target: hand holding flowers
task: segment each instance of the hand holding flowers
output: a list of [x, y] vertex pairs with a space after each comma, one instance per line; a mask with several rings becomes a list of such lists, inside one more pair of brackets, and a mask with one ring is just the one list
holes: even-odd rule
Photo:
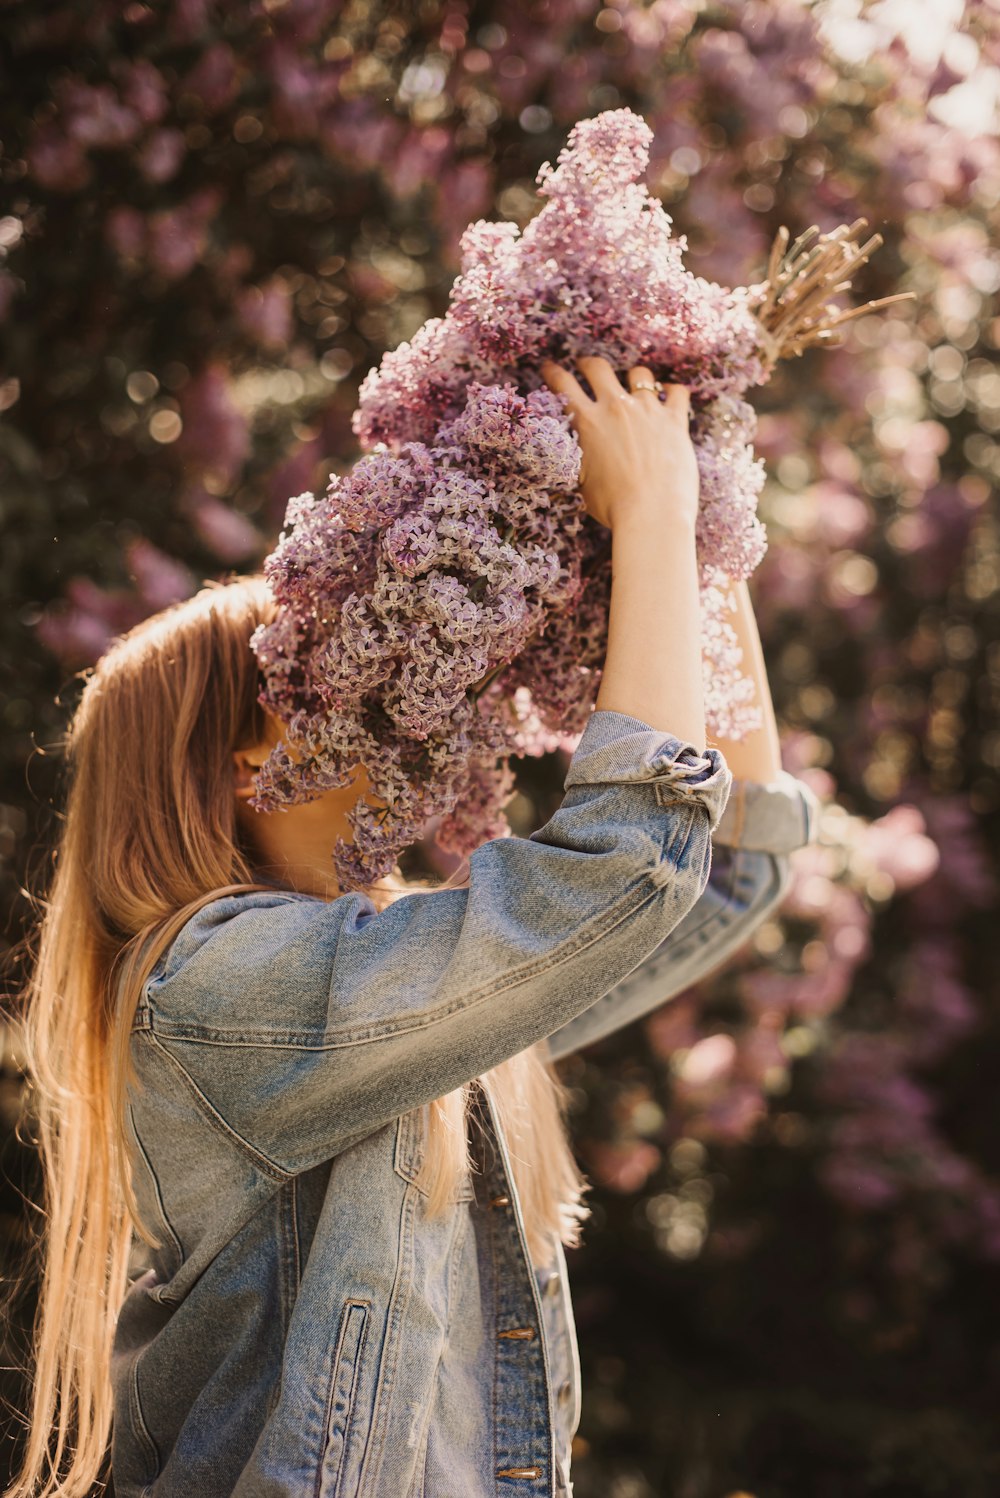
[[[596, 395], [589, 398], [573, 375], [551, 361], [544, 361], [540, 370], [549, 387], [565, 398], [583, 454], [579, 491], [589, 514], [601, 524], [613, 529], [614, 517], [633, 508], [645, 499], [659, 499], [671, 517], [696, 525], [699, 484], [697, 461], [689, 430], [690, 394], [683, 385], [659, 386], [650, 370], [639, 365], [628, 372], [630, 394], [622, 388], [609, 361], [599, 357], [581, 357], [577, 362]], [[666, 401], [660, 402], [658, 390], [666, 388]]]

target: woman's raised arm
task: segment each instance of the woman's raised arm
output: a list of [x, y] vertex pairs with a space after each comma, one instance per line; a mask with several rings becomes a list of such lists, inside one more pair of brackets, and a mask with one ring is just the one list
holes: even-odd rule
[[719, 968], [740, 949], [780, 903], [791, 877], [790, 852], [816, 839], [821, 805], [811, 788], [782, 768], [775, 714], [760, 638], [747, 583], [734, 583], [735, 607], [728, 616], [743, 651], [744, 671], [754, 684], [754, 702], [761, 714], [762, 726], [741, 740], [719, 738], [710, 742], [724, 754], [734, 779], [724, 813], [713, 835], [712, 863], [708, 883], [695, 905], [652, 953], [596, 1003], [548, 1038], [550, 1055], [556, 1059], [591, 1043], [646, 1015]]
[[711, 832], [726, 805], [732, 778], [722, 758], [612, 710], [593, 713], [569, 766], [563, 803], [532, 836], [493, 839], [472, 852], [469, 887], [414, 893], [378, 913], [367, 895], [352, 892], [329, 902], [289, 892], [237, 894], [207, 904], [184, 926], [154, 971], [135, 1014], [133, 1042], [140, 1078], [168, 1067], [199, 1102], [206, 1127], [217, 1129], [256, 1166], [279, 1177], [302, 1171], [356, 1142], [405, 1111], [443, 1095], [559, 1029], [605, 994], [659, 944], [693, 906], [709, 877]]
[[[290, 893], [227, 897], [205, 906], [181, 931], [147, 987], [135, 1021], [141, 1063], [172, 1066], [199, 1099], [206, 1125], [220, 1130], [261, 1168], [288, 1175], [326, 1158], [408, 1110], [443, 1095], [549, 1035], [589, 1007], [657, 946], [695, 904], [709, 877], [712, 832], [724, 811], [732, 779], [722, 754], [704, 746], [694, 540], [697, 470], [688, 432], [687, 395], [677, 387], [666, 406], [653, 393], [624, 391], [606, 360], [581, 360], [597, 397], [592, 402], [564, 370], [555, 375], [573, 403], [590, 472], [582, 493], [593, 514], [613, 528], [613, 579], [607, 658], [599, 700], [568, 767], [563, 802], [546, 824], [527, 838], [494, 838], [471, 854], [469, 887], [412, 894], [377, 914], [369, 897], [355, 892], [329, 902]], [[670, 651], [650, 652], [651, 639], [670, 639]], [[629, 375], [634, 386], [650, 377], [641, 368]]]

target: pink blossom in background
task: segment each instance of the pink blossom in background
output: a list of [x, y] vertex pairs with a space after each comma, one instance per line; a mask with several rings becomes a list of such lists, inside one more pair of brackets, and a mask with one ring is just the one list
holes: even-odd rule
[[446, 243], [450, 257], [454, 257], [458, 249], [461, 236], [471, 219], [488, 210], [492, 198], [490, 175], [485, 163], [478, 160], [454, 162], [446, 176], [440, 177], [435, 200], [435, 218]]
[[393, 155], [406, 129], [404, 122], [387, 115], [376, 107], [371, 98], [361, 97], [340, 99], [321, 125], [321, 137], [329, 155], [336, 160], [365, 168], [376, 168]]
[[194, 529], [205, 546], [223, 563], [234, 566], [260, 554], [265, 548], [265, 539], [248, 517], [201, 488], [196, 487], [183, 496], [178, 507], [190, 517]]
[[751, 1082], [736, 1081], [696, 1109], [692, 1109], [688, 1124], [694, 1137], [724, 1145], [745, 1143], [767, 1115], [767, 1104], [758, 1087]]
[[381, 165], [382, 172], [393, 195], [404, 199], [420, 189], [425, 181], [440, 178], [443, 166], [450, 154], [452, 147], [450, 132], [440, 125], [421, 129], [411, 129], [398, 144], [394, 152]]
[[92, 168], [81, 143], [53, 127], [42, 126], [36, 132], [27, 150], [27, 161], [34, 179], [43, 187], [50, 190], [69, 193], [81, 190], [92, 179]]
[[215, 186], [199, 190], [187, 200], [173, 208], [160, 210], [148, 215], [146, 252], [150, 265], [168, 280], [179, 279], [188, 274], [204, 255], [209, 241], [210, 222], [218, 208], [223, 192]]
[[914, 1058], [920, 1064], [932, 1063], [947, 1053], [957, 1041], [974, 1032], [980, 1023], [975, 994], [965, 979], [960, 945], [954, 932], [942, 929], [917, 937], [901, 964], [899, 991], [899, 1007], [911, 1033], [911, 1047]]
[[191, 572], [142, 537], [137, 537], [125, 547], [129, 570], [136, 588], [104, 589], [85, 577], [72, 577], [60, 605], [45, 611], [35, 627], [47, 647], [69, 668], [89, 664], [101, 656], [115, 637], [125, 632], [148, 615], [188, 596], [194, 591], [195, 583]]
[[118, 204], [111, 209], [106, 217], [104, 231], [106, 239], [117, 255], [124, 259], [138, 260], [144, 254], [147, 241], [147, 221], [144, 215], [127, 204]]
[[194, 476], [211, 470], [226, 481], [233, 480], [250, 452], [250, 433], [247, 419], [234, 400], [228, 372], [222, 365], [209, 365], [182, 388], [179, 398], [183, 428], [176, 447]]
[[921, 921], [938, 926], [957, 919], [963, 909], [989, 909], [998, 899], [998, 886], [995, 871], [968, 799], [962, 796], [927, 797], [921, 808], [929, 831], [940, 851], [940, 867], [936, 877], [915, 894], [916, 909]]
[[641, 1189], [660, 1162], [661, 1156], [658, 1148], [645, 1140], [633, 1140], [614, 1144], [598, 1142], [591, 1143], [587, 1153], [588, 1172], [602, 1185], [620, 1193], [633, 1193]]
[[236, 93], [239, 83], [239, 63], [230, 46], [222, 42], [215, 42], [203, 51], [191, 70], [183, 80], [183, 88], [198, 98], [204, 110], [209, 114], [217, 113], [227, 107]]
[[862, 830], [855, 845], [859, 855], [891, 878], [895, 889], [907, 890], [924, 883], [938, 867], [941, 857], [938, 844], [926, 835], [926, 821], [919, 807], [900, 803]]
[[694, 995], [682, 995], [656, 1010], [645, 1023], [646, 1034], [655, 1053], [667, 1061], [677, 1050], [692, 1047], [698, 1036], [698, 1003]]
[[162, 72], [148, 59], [139, 57], [134, 61], [123, 65], [119, 72], [119, 85], [122, 101], [145, 125], [155, 124], [161, 121], [170, 107], [169, 86]]
[[65, 595], [58, 608], [49, 608], [35, 627], [45, 646], [67, 666], [74, 667], [89, 664], [100, 657], [114, 636], [142, 617], [132, 595], [123, 590], [115, 596], [107, 592], [87, 578], [75, 577], [67, 585]]
[[195, 589], [195, 580], [191, 571], [141, 536], [128, 543], [125, 550], [129, 570], [136, 583], [141, 601], [151, 612], [162, 609], [191, 595]]
[[832, 549], [850, 548], [857, 549], [869, 531], [872, 523], [871, 505], [860, 495], [835, 482], [822, 481], [813, 486], [811, 493], [815, 504], [814, 535], [820, 543]]
[[247, 334], [265, 348], [276, 349], [286, 348], [293, 334], [294, 318], [292, 301], [286, 285], [280, 278], [275, 278], [263, 285], [251, 285], [240, 289], [234, 296], [234, 309], [236, 317]]
[[317, 464], [327, 449], [319, 435], [297, 444], [285, 453], [281, 461], [268, 471], [265, 480], [266, 514], [264, 522], [269, 533], [279, 529], [287, 510], [288, 495], [308, 491], [314, 480]]
[[304, 59], [299, 50], [290, 40], [274, 39], [265, 47], [261, 61], [262, 69], [273, 87], [272, 104], [274, 123], [281, 135], [292, 139], [312, 136], [315, 132], [317, 119], [336, 96], [337, 72], [319, 62]]
[[142, 175], [150, 182], [159, 183], [168, 181], [177, 174], [186, 154], [186, 144], [182, 131], [171, 128], [166, 128], [153, 133], [136, 157]]
[[845, 1205], [856, 1210], [883, 1209], [898, 1200], [899, 1189], [886, 1172], [866, 1157], [837, 1154], [822, 1166], [822, 1178], [828, 1190]]
[[106, 148], [130, 144], [137, 138], [144, 122], [139, 111], [123, 102], [110, 84], [91, 85], [67, 76], [57, 92], [57, 102], [65, 123], [67, 134], [85, 148]]
[[724, 1033], [706, 1037], [694, 1044], [683, 1058], [678, 1069], [679, 1087], [697, 1093], [716, 1084], [728, 1082], [736, 1060], [736, 1046], [731, 1036]]

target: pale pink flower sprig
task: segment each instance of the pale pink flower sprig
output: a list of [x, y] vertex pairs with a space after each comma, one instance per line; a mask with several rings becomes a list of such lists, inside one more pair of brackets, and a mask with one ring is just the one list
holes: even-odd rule
[[513, 784], [508, 758], [573, 745], [591, 712], [605, 654], [610, 593], [610, 533], [587, 514], [578, 493], [581, 453], [567, 409], [538, 372], [547, 357], [571, 367], [580, 355], [601, 355], [621, 372], [643, 363], [661, 380], [690, 387], [700, 486], [697, 550], [702, 608], [691, 624], [702, 639], [707, 727], [718, 736], [741, 737], [761, 721], [735, 634], [726, 619], [732, 580], [749, 577], [767, 550], [756, 508], [765, 473], [754, 452], [755, 413], [743, 394], [769, 375], [765, 333], [751, 311], [761, 288], [728, 290], [690, 274], [664, 207], [640, 182], [653, 134], [640, 116], [621, 108], [576, 124], [554, 168], [546, 162], [536, 178], [544, 205], [526, 227], [478, 220], [461, 237], [462, 264], [445, 312], [383, 358], [363, 381], [352, 426], [365, 452], [347, 476], [333, 476], [324, 498], [301, 494], [290, 502], [279, 544], [264, 565], [280, 613], [252, 638], [265, 681], [261, 700], [286, 724], [286, 738], [260, 771], [254, 805], [271, 809], [347, 782], [355, 764], [364, 764], [373, 792], [349, 816], [354, 842], [338, 841], [332, 859], [344, 888], [381, 878], [435, 817], [439, 845], [461, 855], [509, 829], [502, 813]]
[[[441, 426], [438, 443], [406, 442], [394, 454], [382, 446], [361, 458], [347, 476], [334, 476], [323, 499], [304, 493], [289, 503], [283, 535], [263, 566], [279, 607], [276, 619], [251, 637], [265, 683], [261, 699], [286, 725], [286, 736], [258, 773], [254, 806], [273, 809], [350, 782], [355, 764], [364, 764], [372, 793], [351, 815], [354, 843], [339, 842], [333, 856], [341, 885], [363, 884], [391, 870], [401, 849], [418, 838], [431, 817], [439, 817], [438, 843], [461, 854], [508, 827], [501, 813], [514, 784], [507, 759], [514, 752], [542, 752], [552, 735], [531, 723], [531, 705], [517, 689], [520, 679], [551, 682], [546, 715], [573, 719], [570, 731], [581, 731], [592, 701], [601, 634], [606, 632], [606, 581], [593, 581], [598, 605], [586, 600], [588, 547], [580, 545], [584, 514], [576, 495], [580, 452], [561, 402], [548, 388], [520, 394], [512, 387], [471, 384], [462, 414]], [[546, 634], [548, 620], [571, 621], [577, 612], [577, 627]]]

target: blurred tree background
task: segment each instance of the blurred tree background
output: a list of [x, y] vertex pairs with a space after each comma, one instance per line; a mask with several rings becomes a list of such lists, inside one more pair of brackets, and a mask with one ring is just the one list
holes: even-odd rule
[[[60, 736], [85, 667], [118, 631], [211, 578], [257, 567], [276, 539], [287, 499], [356, 461], [350, 418], [365, 371], [446, 304], [462, 229], [477, 216], [526, 221], [536, 209], [533, 178], [579, 118], [627, 104], [656, 130], [649, 180], [687, 239], [689, 267], [729, 286], [759, 279], [773, 232], [866, 218], [887, 240], [858, 287], [859, 298], [912, 289], [917, 299], [857, 320], [842, 350], [807, 353], [757, 393], [770, 551], [751, 584], [769, 662], [786, 762], [825, 802], [820, 842], [793, 855], [794, 881], [783, 906], [727, 968], [622, 1034], [567, 1061], [579, 1153], [594, 1180], [594, 1223], [572, 1262], [586, 1393], [575, 1467], [578, 1498], [986, 1498], [1000, 1491], [1000, 1148], [997, 893], [1000, 527], [992, 495], [1000, 468], [999, 8], [996, 0], [558, 0], [291, 0], [7, 3], [0, 10], [0, 261], [2, 521], [0, 828], [8, 991], [19, 981], [16, 953], [57, 827]], [[12, 1133], [21, 1076], [8, 1042], [1, 1079], [3, 1275], [20, 1268], [35, 1162]], [[514, 828], [536, 827], [558, 803], [566, 761], [555, 755], [519, 766]], [[2, 1393], [16, 1407], [21, 1339], [10, 1327]], [[408, 855], [414, 868], [438, 863], [431, 839]]]

